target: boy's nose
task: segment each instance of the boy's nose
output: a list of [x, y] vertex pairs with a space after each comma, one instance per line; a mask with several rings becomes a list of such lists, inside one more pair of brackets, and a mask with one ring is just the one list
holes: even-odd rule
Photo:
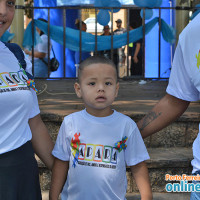
[[98, 92], [100, 92], [104, 91], [104, 87], [103, 84], [99, 84], [98, 87]]
[[104, 92], [104, 89], [98, 89], [98, 92]]

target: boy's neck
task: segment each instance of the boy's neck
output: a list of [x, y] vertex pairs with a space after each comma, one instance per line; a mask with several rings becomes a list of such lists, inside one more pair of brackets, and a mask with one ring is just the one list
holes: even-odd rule
[[106, 117], [112, 115], [114, 111], [110, 108], [112, 107], [109, 107], [105, 109], [100, 110], [102, 109], [96, 110], [88, 108], [86, 108], [86, 110], [89, 114], [94, 116], [97, 117]]

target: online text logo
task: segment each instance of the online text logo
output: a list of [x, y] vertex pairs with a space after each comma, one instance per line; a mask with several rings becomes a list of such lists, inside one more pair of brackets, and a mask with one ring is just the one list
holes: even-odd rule
[[[165, 188], [167, 192], [200, 192], [200, 175], [185, 175], [187, 174], [179, 175], [174, 175], [166, 174], [165, 176], [165, 180], [168, 181], [172, 181], [175, 183], [170, 183], [166, 184]], [[177, 180], [177, 184], [176, 182]], [[191, 182], [188, 182], [189, 181]]]

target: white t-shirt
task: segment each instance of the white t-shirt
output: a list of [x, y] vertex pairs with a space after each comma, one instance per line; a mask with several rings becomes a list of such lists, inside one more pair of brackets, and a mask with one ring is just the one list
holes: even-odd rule
[[[174, 57], [172, 69], [169, 81], [169, 84], [167, 88], [167, 93], [181, 99], [189, 101], [196, 101], [200, 99], [200, 38], [199, 34], [200, 28], [200, 14], [198, 14], [187, 26], [179, 36], [179, 40]], [[193, 167], [193, 173], [198, 170], [200, 170], [200, 134], [199, 134], [193, 144], [193, 154], [194, 158], [191, 163]]]
[[114, 32], [115, 35], [120, 35], [126, 32], [126, 29], [124, 28], [119, 28], [121, 29], [116, 29]]
[[[114, 111], [112, 115], [105, 117], [95, 117], [87, 113], [85, 109], [74, 113], [65, 117], [60, 129], [54, 149], [52, 154], [59, 159], [65, 161], [69, 161], [69, 168], [67, 180], [61, 195], [62, 200], [70, 199], [77, 200], [86, 200], [91, 199], [100, 200], [104, 199], [108, 200], [125, 199], [127, 185], [126, 174], [126, 165], [130, 166], [135, 165], [145, 160], [149, 159], [149, 156], [140, 133], [135, 123], [128, 117], [118, 112]], [[128, 138], [126, 142], [127, 148], [120, 152], [114, 148], [116, 143], [123, 140], [125, 136]], [[72, 148], [73, 144], [75, 147], [78, 143], [78, 153]], [[78, 162], [75, 161], [76, 154], [78, 157]], [[73, 165], [75, 162], [75, 168]]]
[[[46, 53], [45, 59], [46, 58], [48, 57], [48, 36], [44, 34], [40, 36], [41, 41], [34, 47], [34, 50], [38, 52]], [[35, 60], [40, 58], [34, 58]], [[51, 48], [51, 43], [50, 45], [50, 50]], [[31, 56], [30, 58], [32, 58]]]
[[[31, 139], [32, 137], [31, 131], [28, 122], [29, 119], [39, 114], [39, 110], [37, 98], [36, 94], [33, 90], [28, 88], [26, 83], [27, 77], [23, 70], [21, 69], [17, 59], [14, 55], [4, 44], [5, 43], [0, 42], [0, 104], [0, 154], [13, 150], [21, 146]], [[27, 57], [25, 58], [27, 65], [26, 71], [31, 72], [32, 65]]]

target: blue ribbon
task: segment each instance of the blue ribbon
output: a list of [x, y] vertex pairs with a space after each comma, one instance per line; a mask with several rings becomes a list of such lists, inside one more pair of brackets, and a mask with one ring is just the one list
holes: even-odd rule
[[3, 37], [0, 37], [0, 41], [5, 42], [7, 42], [14, 38], [15, 34], [13, 33], [11, 33], [7, 31], [1, 36]]
[[[66, 41], [65, 46], [69, 49], [75, 51], [80, 51], [79, 47], [80, 43], [80, 35], [79, 31], [71, 28], [66, 27], [66, 33], [65, 31]], [[88, 52], [95, 51], [95, 35], [89, 34], [91, 33], [82, 32], [82, 51], [86, 51]], [[164, 39], [168, 42], [172, 44], [175, 40], [175, 33], [174, 29], [167, 24], [162, 18], [161, 20], [161, 32]], [[62, 45], [63, 45], [63, 27], [59, 26], [50, 25], [50, 38], [55, 41]], [[98, 51], [111, 49], [111, 36], [97, 36], [97, 49]], [[33, 45], [32, 32], [32, 22], [30, 22], [24, 34], [23, 46], [30, 49]], [[113, 35], [113, 48], [115, 49], [127, 45], [127, 32], [120, 35]], [[143, 25], [133, 30], [129, 31], [129, 43], [135, 42], [142, 38], [143, 38]], [[41, 30], [46, 34], [48, 34], [48, 24], [42, 21], [38, 20], [34, 20], [34, 29], [35, 33], [34, 46], [38, 43], [36, 36], [36, 31], [35, 27], [37, 27]], [[160, 18], [156, 17], [145, 24], [145, 34], [148, 34], [154, 26], [158, 23], [159, 19]]]

